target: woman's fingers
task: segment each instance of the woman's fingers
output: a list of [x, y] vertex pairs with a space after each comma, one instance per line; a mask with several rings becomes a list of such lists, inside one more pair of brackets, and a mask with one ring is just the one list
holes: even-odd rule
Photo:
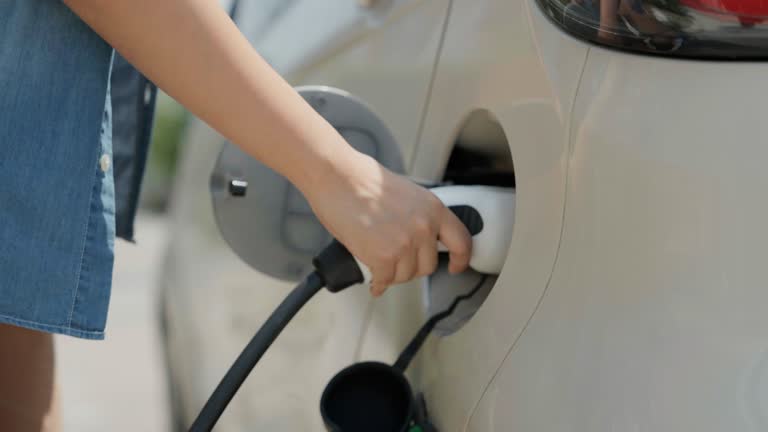
[[398, 284], [407, 282], [415, 277], [418, 269], [417, 250], [411, 248], [409, 251], [404, 254], [398, 263], [396, 269], [393, 284]]
[[445, 245], [450, 254], [449, 272], [454, 273], [459, 273], [467, 269], [470, 260], [472, 248], [472, 240], [469, 232], [466, 227], [453, 212], [445, 207], [439, 231], [439, 241]]
[[463, 224], [457, 219], [453, 213], [446, 209], [447, 214], [444, 221], [436, 217], [434, 225], [426, 218], [411, 221], [409, 227], [410, 233], [392, 253], [397, 259], [393, 270], [391, 265], [379, 265], [377, 273], [374, 273], [374, 280], [371, 291], [373, 295], [380, 296], [391, 285], [405, 283], [416, 277], [431, 275], [436, 269], [438, 264], [438, 231], [442, 226], [443, 238], [447, 238], [447, 245], [451, 253], [452, 271], [458, 272], [466, 268], [469, 259], [471, 240]]
[[401, 242], [395, 244], [392, 256], [396, 257], [396, 261], [393, 265], [386, 262], [377, 267], [378, 271], [373, 273], [372, 294], [375, 296], [379, 296], [391, 285], [403, 283], [412, 279], [416, 274], [418, 270], [417, 250], [413, 246], [414, 242], [407, 236], [402, 236]]
[[401, 241], [390, 240], [393, 244], [388, 245], [388, 252], [381, 254], [379, 262], [374, 265], [373, 280], [371, 284], [371, 293], [377, 297], [383, 294], [390, 285], [405, 283], [416, 277], [431, 275], [435, 270], [438, 263], [438, 255], [437, 246], [438, 240], [446, 246], [450, 255], [449, 272], [454, 273], [460, 273], [467, 268], [470, 260], [472, 241], [468, 230], [453, 212], [442, 206], [442, 213], [434, 229], [431, 224], [423, 222], [411, 222], [409, 226], [403, 228], [410, 233], [396, 237]]
[[435, 272], [438, 264], [438, 260], [437, 241], [436, 240], [430, 244], [426, 244], [421, 247], [418, 252], [418, 270], [415, 276], [428, 276]]
[[396, 266], [393, 261], [391, 264], [380, 264], [379, 266], [372, 269], [372, 278], [370, 290], [371, 294], [376, 297], [381, 296], [386, 289], [393, 283], [396, 270]]
[[394, 270], [384, 269], [385, 265], [379, 267], [382, 272], [382, 276], [374, 275], [374, 282], [372, 289], [372, 293], [377, 296], [382, 294], [389, 285], [405, 283], [416, 277], [431, 274], [436, 266], [437, 258], [437, 235], [439, 218], [435, 217], [431, 218], [424, 216], [417, 216], [410, 219], [407, 224], [402, 227], [405, 232], [393, 237], [393, 250], [390, 254], [397, 259]]

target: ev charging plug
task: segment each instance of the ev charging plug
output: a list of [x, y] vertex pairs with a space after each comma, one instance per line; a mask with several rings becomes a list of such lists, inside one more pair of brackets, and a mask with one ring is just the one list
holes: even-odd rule
[[[430, 189], [466, 226], [472, 236], [473, 246], [469, 267], [481, 273], [496, 275], [500, 273], [505, 262], [513, 231], [515, 203], [515, 189], [489, 186], [443, 186]], [[370, 271], [365, 264], [352, 256], [340, 242], [335, 242], [320, 253], [313, 262], [318, 273], [324, 280], [328, 289], [333, 292], [337, 292], [357, 283], [368, 283], [373, 279]], [[447, 251], [444, 245], [439, 244], [439, 251]]]

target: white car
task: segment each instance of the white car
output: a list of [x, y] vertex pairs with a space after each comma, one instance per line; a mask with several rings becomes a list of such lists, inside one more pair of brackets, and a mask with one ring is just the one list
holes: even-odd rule
[[[407, 373], [415, 390], [423, 395], [432, 421], [440, 431], [507, 432], [768, 431], [768, 144], [768, 62], [767, 6], [755, 0], [264, 0], [241, 2], [237, 20], [254, 45], [293, 85], [331, 85], [367, 103], [395, 137], [408, 175], [426, 181], [515, 186], [517, 197], [513, 236], [501, 274], [477, 300], [431, 338]], [[188, 425], [239, 351], [293, 284], [251, 269], [232, 252], [215, 226], [208, 181], [224, 139], [198, 121], [191, 123], [173, 201], [173, 235], [163, 282], [163, 309], [174, 400], [180, 425]], [[390, 290], [381, 300], [372, 300], [365, 289], [350, 289], [340, 295], [322, 294], [299, 315], [256, 368], [220, 422], [220, 431], [323, 431], [318, 406], [322, 389], [335, 373], [354, 362], [373, 359], [391, 363], [431, 312], [474, 280], [471, 274], [460, 280], [439, 275]]]

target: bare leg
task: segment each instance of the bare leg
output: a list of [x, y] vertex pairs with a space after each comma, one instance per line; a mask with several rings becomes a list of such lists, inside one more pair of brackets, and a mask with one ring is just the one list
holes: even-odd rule
[[29, 432], [59, 432], [61, 428], [55, 392], [54, 353], [52, 335], [7, 325], [0, 324], [0, 431]]

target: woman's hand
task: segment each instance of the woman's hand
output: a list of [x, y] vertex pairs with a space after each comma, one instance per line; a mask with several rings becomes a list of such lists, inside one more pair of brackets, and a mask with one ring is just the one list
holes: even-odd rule
[[370, 268], [373, 276], [371, 291], [374, 296], [380, 296], [389, 285], [407, 282], [415, 277], [431, 274], [437, 266], [437, 239], [447, 247], [450, 253], [450, 272], [460, 272], [467, 268], [471, 252], [471, 238], [469, 232], [459, 219], [439, 201], [434, 194], [381, 166], [374, 160], [349, 148], [347, 154], [339, 157], [333, 162], [335, 166], [327, 171], [317, 180], [302, 188], [317, 216], [333, 235], [349, 249], [351, 253]]

